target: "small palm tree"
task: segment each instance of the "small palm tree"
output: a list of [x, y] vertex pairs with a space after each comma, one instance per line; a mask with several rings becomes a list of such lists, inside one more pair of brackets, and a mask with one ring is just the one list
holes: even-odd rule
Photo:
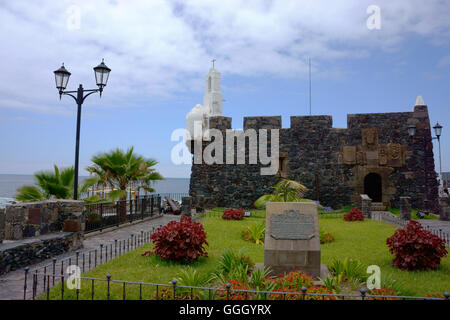
[[291, 180], [283, 179], [276, 184], [273, 188], [274, 190], [273, 194], [264, 195], [257, 199], [254, 204], [256, 208], [265, 208], [267, 202], [291, 202], [306, 201], [303, 197], [307, 190], [307, 188], [301, 184], [295, 181]]
[[38, 201], [55, 198], [58, 199], [69, 199], [73, 197], [74, 167], [65, 168], [60, 170], [55, 164], [54, 166], [54, 171], [41, 171], [34, 174], [36, 181], [36, 185], [25, 185], [17, 190], [18, 194], [15, 196], [17, 200], [29, 202], [30, 201]]
[[[114, 199], [126, 200], [127, 190], [128, 186], [132, 183], [137, 183], [141, 186], [138, 188], [151, 192], [155, 192], [151, 185], [155, 180], [163, 180], [163, 178], [153, 167], [157, 164], [156, 160], [143, 157], [134, 153], [134, 148], [132, 147], [125, 152], [118, 148], [109, 152], [98, 154], [90, 160], [95, 164], [86, 168], [94, 176], [86, 180], [86, 185], [108, 186], [112, 190], [108, 195], [109, 198]], [[123, 222], [126, 220], [126, 206], [124, 201], [121, 201], [120, 208], [120, 221]]]

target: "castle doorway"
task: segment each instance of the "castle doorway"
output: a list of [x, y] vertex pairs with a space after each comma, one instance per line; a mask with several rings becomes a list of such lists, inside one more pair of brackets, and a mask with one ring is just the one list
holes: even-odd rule
[[368, 195], [372, 200], [374, 202], [382, 202], [382, 180], [380, 175], [376, 173], [369, 173], [364, 179], [364, 193]]

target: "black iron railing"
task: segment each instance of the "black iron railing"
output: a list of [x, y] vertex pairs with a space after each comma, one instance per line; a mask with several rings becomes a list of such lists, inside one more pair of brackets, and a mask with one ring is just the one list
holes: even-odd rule
[[[162, 200], [164, 200], [166, 196], [173, 200], [175, 200], [179, 202], [181, 204], [183, 196], [184, 197], [189, 196], [189, 193], [158, 193], [158, 194]], [[141, 195], [140, 197], [142, 197]]]
[[[66, 272], [66, 268], [71, 265], [75, 265], [79, 267], [81, 272], [84, 273], [97, 267], [102, 264], [107, 262], [116, 257], [120, 256], [136, 249], [152, 241], [151, 236], [157, 228], [163, 225], [153, 227], [146, 231], [142, 230], [139, 232], [130, 234], [128, 238], [124, 239], [116, 239], [99, 245], [97, 248], [84, 251], [76, 251], [73, 255], [59, 260], [54, 257], [51, 263], [38, 267], [32, 270], [28, 267], [24, 268], [25, 272], [24, 285], [24, 299], [35, 297], [39, 289], [45, 291], [58, 284]], [[35, 275], [41, 275], [38, 282], [33, 284], [32, 292], [29, 292], [31, 288], [28, 279], [31, 275], [33, 280]]]
[[[377, 299], [382, 300], [394, 299], [413, 300], [450, 300], [450, 294], [445, 291], [441, 297], [395, 296], [371, 295], [362, 287], [359, 294], [330, 294], [311, 292], [306, 288], [302, 288], [301, 292], [287, 292], [244, 290], [235, 290], [228, 284], [221, 288], [186, 286], [178, 285], [176, 279], [170, 284], [139, 282], [112, 279], [109, 274], [104, 278], [80, 277], [83, 288], [89, 284], [89, 294], [84, 290], [81, 299], [124, 299], [132, 298], [137, 300], [148, 299], [202, 299], [211, 300], [215, 299], [232, 300], [238, 295], [242, 298], [250, 300], [263, 300], [272, 299], [277, 300], [296, 299], [307, 300], [311, 299], [322, 300], [344, 300], [348, 299], [365, 300]], [[51, 263], [32, 270], [25, 268], [23, 299], [80, 299], [80, 289], [68, 290], [65, 282], [69, 276], [66, 267], [73, 265], [78, 266], [82, 274], [110, 260], [134, 250], [151, 241], [151, 236], [158, 227], [154, 227], [147, 231], [142, 230], [135, 234], [131, 234], [127, 239], [115, 239], [107, 243], [101, 244], [98, 248], [85, 251], [78, 251], [72, 256], [59, 260], [54, 258]], [[59, 292], [54, 291], [50, 294], [51, 289], [60, 283]], [[153, 288], [144, 295], [144, 288]], [[120, 295], [117, 294], [117, 286], [120, 286]], [[115, 288], [113, 296], [111, 293], [113, 284]]]
[[[171, 284], [166, 284], [116, 280], [108, 273], [105, 278], [79, 277], [81, 283], [89, 286], [88, 290], [84, 289], [84, 294], [80, 298], [80, 288], [75, 288], [68, 292], [64, 285], [61, 285], [58, 291], [50, 293], [50, 286], [46, 286], [40, 294], [38, 288], [40, 283], [51, 283], [57, 277], [61, 283], [68, 279], [68, 275], [60, 274], [55, 275], [38, 273], [32, 274], [32, 299], [40, 298], [49, 300], [53, 299], [88, 300], [95, 300], [99, 295], [101, 300], [124, 300], [128, 299], [139, 300], [149, 299], [154, 300], [234, 300], [239, 296], [239, 300], [445, 300], [450, 301], [450, 294], [446, 292], [440, 297], [400, 296], [378, 295], [370, 295], [365, 288], [361, 288], [359, 294], [338, 294], [309, 292], [305, 286], [298, 292], [264, 291], [232, 289], [229, 283], [219, 288], [187, 286], [178, 285], [177, 280], [173, 280]], [[147, 291], [147, 295], [143, 294], [147, 287], [153, 288]], [[130, 289], [134, 291], [130, 296]], [[38, 280], [42, 277], [42, 281]]]
[[[404, 220], [397, 217], [392, 214], [385, 213], [379, 212], [382, 221], [389, 223], [397, 227], [401, 228], [405, 228], [409, 222], [409, 220]], [[443, 239], [447, 246], [450, 246], [450, 234], [446, 232], [441, 229], [433, 228], [427, 225], [422, 224], [422, 227], [427, 230]]]
[[85, 233], [96, 231], [100, 231], [106, 228], [132, 222], [137, 220], [141, 220], [161, 213], [161, 196], [158, 194], [154, 194], [147, 196], [143, 196], [135, 199], [127, 200], [121, 200], [113, 202], [107, 202], [85, 205], [84, 213], [85, 223]]

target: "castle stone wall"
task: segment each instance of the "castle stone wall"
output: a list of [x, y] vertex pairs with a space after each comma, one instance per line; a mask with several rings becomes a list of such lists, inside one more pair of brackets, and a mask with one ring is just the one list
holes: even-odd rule
[[[434, 163], [430, 125], [427, 106], [415, 106], [413, 112], [366, 114], [348, 114], [347, 128], [332, 128], [332, 116], [292, 116], [290, 128], [282, 128], [282, 120], [280, 116], [268, 117], [244, 117], [243, 129], [269, 129], [268, 138], [270, 144], [270, 129], [279, 129], [280, 145], [280, 154], [287, 159], [287, 169], [284, 177], [300, 182], [308, 188], [307, 198], [320, 200], [321, 204], [335, 208], [355, 202], [364, 191], [364, 179], [370, 172], [380, 176], [382, 180], [383, 203], [399, 207], [401, 195], [411, 197], [412, 206], [418, 208], [422, 207], [425, 193], [429, 208], [434, 212], [438, 212], [437, 184]], [[204, 195], [206, 206], [251, 207], [259, 196], [272, 192], [272, 187], [281, 179], [282, 175], [262, 176], [260, 172], [261, 164], [248, 164], [248, 150], [246, 150], [246, 164], [225, 164], [225, 144], [223, 164], [208, 165], [204, 163], [191, 165], [190, 196]], [[210, 117], [210, 127], [222, 130], [224, 138], [227, 130], [232, 128], [231, 118], [223, 117]], [[407, 128], [410, 123], [416, 124], [416, 132], [414, 137], [409, 137]], [[203, 141], [203, 148], [209, 143]]]

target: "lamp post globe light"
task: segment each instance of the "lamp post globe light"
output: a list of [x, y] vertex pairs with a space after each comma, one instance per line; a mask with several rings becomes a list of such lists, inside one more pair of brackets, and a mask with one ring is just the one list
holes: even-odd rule
[[74, 192], [74, 200], [77, 200], [78, 196], [78, 178], [79, 156], [80, 125], [81, 117], [81, 108], [84, 101], [88, 96], [99, 91], [101, 97], [103, 89], [107, 84], [107, 83], [111, 69], [106, 66], [103, 61], [97, 66], [93, 68], [95, 73], [96, 83], [99, 89], [84, 89], [81, 83], [76, 91], [65, 91], [71, 74], [64, 66], [64, 62], [58, 70], [54, 71], [56, 87], [58, 89], [61, 100], [62, 95], [66, 95], [70, 96], [74, 99], [78, 106], [77, 113], [77, 126], [76, 137], [75, 160]]

